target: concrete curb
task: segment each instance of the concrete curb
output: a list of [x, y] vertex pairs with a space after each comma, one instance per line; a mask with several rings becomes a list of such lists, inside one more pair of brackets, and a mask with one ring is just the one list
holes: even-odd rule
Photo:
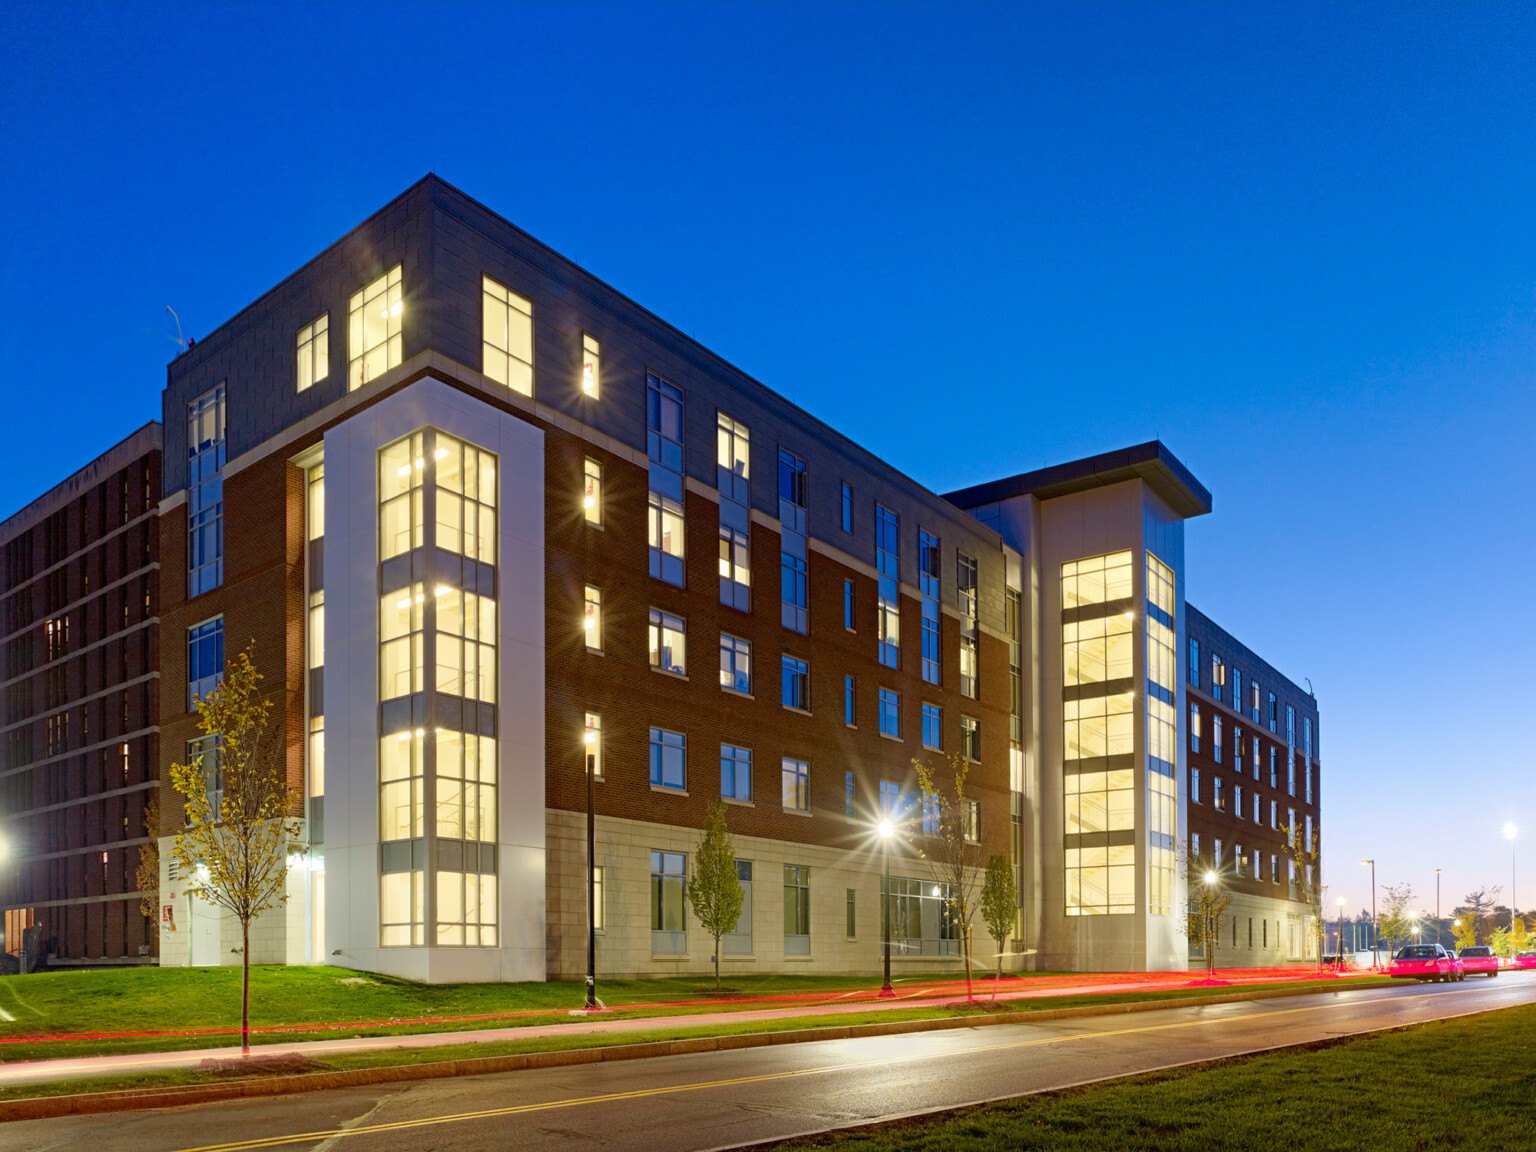
[[373, 1085], [548, 1068], [819, 1041], [1134, 1013], [1192, 1004], [1219, 1004], [1317, 994], [1330, 989], [1315, 989], [1304, 992], [1270, 989], [1195, 998], [1182, 998], [926, 1020], [895, 1021], [719, 1036], [700, 1036], [675, 1040], [321, 1072], [259, 1077], [231, 1082], [27, 1098], [0, 1101], [0, 1122], [108, 1112], [147, 1109]]

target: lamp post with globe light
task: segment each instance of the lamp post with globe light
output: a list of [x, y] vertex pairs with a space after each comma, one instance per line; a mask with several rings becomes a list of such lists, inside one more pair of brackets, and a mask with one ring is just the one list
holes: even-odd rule
[[1214, 890], [1218, 880], [1218, 874], [1213, 870], [1207, 870], [1204, 876], [1204, 881], [1207, 891], [1204, 910], [1205, 914], [1205, 946], [1207, 962], [1208, 978], [1214, 979], [1215, 965], [1215, 930], [1212, 921], [1212, 913], [1214, 901]]
[[1372, 924], [1371, 936], [1373, 957], [1373, 970], [1379, 970], [1379, 943], [1376, 904], [1375, 859], [1371, 858], [1366, 858], [1359, 861], [1362, 866], [1369, 865], [1371, 870], [1372, 910], [1371, 918]]
[[895, 830], [890, 818], [882, 818], [876, 829], [881, 842], [883, 863], [881, 913], [883, 952], [883, 982], [879, 995], [883, 997], [894, 996], [891, 979], [890, 900], [890, 879], [889, 846]]

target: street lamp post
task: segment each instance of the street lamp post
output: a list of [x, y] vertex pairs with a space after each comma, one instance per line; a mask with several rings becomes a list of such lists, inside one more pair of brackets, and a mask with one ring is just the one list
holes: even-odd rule
[[1372, 911], [1371, 915], [1372, 925], [1371, 937], [1372, 941], [1373, 963], [1373, 970], [1379, 970], [1379, 937], [1376, 906], [1375, 858], [1367, 858], [1360, 861], [1362, 866], [1369, 865], [1371, 870]]
[[895, 996], [891, 981], [890, 892], [889, 844], [894, 832], [894, 827], [888, 818], [882, 818], [877, 829], [881, 843], [883, 867], [881, 913], [883, 952], [883, 982], [879, 995], [883, 997]]
[[1214, 979], [1215, 965], [1215, 932], [1212, 920], [1214, 889], [1218, 880], [1217, 872], [1208, 869], [1204, 877], [1204, 882], [1208, 892], [1204, 903], [1205, 947], [1209, 979]]
[[1338, 955], [1339, 967], [1343, 969], [1343, 942], [1344, 910], [1346, 902], [1345, 897], [1339, 897], [1337, 900], [1339, 922], [1338, 933]]
[[585, 1010], [597, 1011], [599, 1007], [595, 992], [596, 925], [595, 826], [595, 743], [598, 733], [590, 729], [584, 732], [583, 741], [586, 747], [586, 840], [588, 873], [587, 896], [588, 930]]
[[1436, 911], [1435, 915], [1436, 935], [1437, 946], [1442, 943], [1441, 901], [1440, 896], [1442, 868], [1435, 868], [1436, 880]]
[[1513, 935], [1516, 921], [1516, 875], [1515, 842], [1518, 832], [1516, 825], [1512, 822], [1507, 822], [1504, 827], [1504, 836], [1509, 840], [1511, 848], [1511, 915], [1510, 930]]

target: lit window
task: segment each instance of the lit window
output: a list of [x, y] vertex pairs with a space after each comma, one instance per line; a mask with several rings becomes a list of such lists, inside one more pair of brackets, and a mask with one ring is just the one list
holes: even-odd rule
[[718, 487], [722, 496], [744, 505], [748, 499], [750, 433], [747, 426], [722, 412], [717, 412], [717, 475]]
[[889, 689], [879, 688], [879, 730], [882, 735], [900, 739], [899, 694]]
[[380, 942], [382, 946], [419, 946], [425, 944], [424, 875], [422, 871], [384, 873], [380, 878]]
[[651, 850], [650, 855], [651, 879], [651, 923], [653, 952], [675, 954], [686, 952], [684, 908], [685, 902], [684, 894], [686, 870], [686, 855], [679, 853]]
[[598, 651], [602, 650], [602, 601], [601, 590], [587, 584], [584, 588], [584, 606], [582, 623], [586, 646], [589, 650]]
[[1189, 770], [1190, 790], [1189, 799], [1191, 803], [1200, 803], [1200, 772], [1198, 768], [1192, 768]]
[[198, 698], [209, 694], [221, 681], [224, 669], [223, 617], [219, 616], [193, 626], [187, 632], [188, 711], [192, 710]]
[[784, 869], [784, 916], [785, 950], [787, 954], [809, 955], [810, 911], [809, 870], [808, 866], [785, 864]]
[[424, 686], [423, 627], [425, 595], [423, 585], [419, 583], [394, 591], [380, 596], [380, 700], [388, 700], [421, 692]]
[[380, 801], [380, 839], [387, 842], [413, 839], [424, 835], [424, 754], [425, 730], [418, 728], [384, 735], [379, 743]]
[[652, 490], [648, 500], [648, 538], [651, 576], [679, 586], [684, 583], [684, 531], [683, 510], [680, 504]]
[[745, 694], [751, 694], [751, 644], [746, 640], [723, 633], [720, 639], [720, 682], [721, 688]]
[[497, 766], [496, 743], [494, 737], [437, 728], [435, 732], [435, 787], [436, 835], [441, 838], [492, 843], [496, 842], [497, 812]]
[[810, 686], [808, 661], [785, 655], [782, 659], [781, 698], [784, 707], [805, 711], [810, 711], [809, 690]]
[[494, 599], [438, 584], [434, 589], [436, 630], [435, 635], [435, 687], [439, 693], [490, 703], [496, 703], [497, 604]]
[[533, 395], [533, 339], [532, 302], [489, 278], [483, 277], [483, 371], [488, 378], [526, 396]]
[[878, 815], [898, 824], [906, 818], [899, 785], [895, 782], [881, 779], [878, 786], [879, 800]]
[[749, 539], [746, 533], [722, 524], [720, 528], [718, 569], [721, 603], [745, 611], [750, 610], [750, 562]]
[[877, 637], [879, 661], [884, 667], [899, 668], [899, 520], [895, 513], [880, 505], [876, 505], [876, 549], [878, 574], [877, 589]]
[[439, 431], [434, 436], [433, 463], [436, 491], [436, 522], [434, 543], [438, 548], [490, 564], [496, 563], [497, 456]]
[[981, 757], [981, 747], [979, 721], [973, 717], [961, 716], [961, 751], [966, 760], [979, 761]]
[[786, 757], [781, 760], [782, 786], [782, 805], [785, 810], [800, 811], [809, 811], [809, 794], [808, 785], [809, 765], [807, 761]]
[[327, 377], [329, 364], [328, 313], [299, 329], [296, 339], [297, 390], [302, 391]]
[[649, 613], [648, 636], [650, 665], [653, 669], [680, 675], [686, 674], [685, 623], [682, 619], [657, 609], [651, 609]]
[[654, 787], [680, 791], [686, 789], [686, 738], [684, 734], [657, 728], [649, 728], [650, 757], [650, 783]]
[[591, 758], [594, 777], [601, 779], [603, 775], [603, 748], [601, 715], [593, 712], [585, 712], [584, 717], [583, 742], [586, 755]]
[[584, 395], [596, 399], [600, 393], [601, 359], [600, 342], [589, 333], [583, 333], [582, 340], [583, 353], [582, 358], [581, 389]]
[[602, 468], [599, 462], [591, 458], [586, 458], [584, 462], [584, 482], [582, 503], [583, 515], [586, 523], [599, 526], [602, 522]]
[[324, 665], [324, 594], [323, 589], [310, 593], [308, 616], [306, 628], [307, 668], [313, 670], [320, 668]]
[[189, 766], [196, 765], [202, 774], [210, 812], [216, 816], [220, 816], [223, 796], [222, 747], [219, 734], [203, 736], [187, 742], [185, 763]]
[[942, 750], [942, 740], [941, 707], [925, 702], [922, 706], [922, 743], [925, 748], [933, 750]]
[[960, 688], [963, 695], [973, 699], [979, 698], [979, 619], [978, 566], [976, 558], [957, 552], [957, 602], [960, 612]]
[[383, 448], [379, 453], [379, 538], [380, 560], [387, 560], [422, 546], [424, 542], [424, 503], [425, 451], [423, 434], [416, 433]]
[[1202, 732], [1202, 720], [1201, 711], [1198, 703], [1191, 702], [1190, 709], [1190, 750], [1196, 753], [1200, 751]]
[[354, 390], [400, 364], [402, 360], [401, 318], [403, 312], [401, 266], [397, 265], [361, 291], [351, 296], [349, 307], [349, 390]]
[[979, 843], [981, 830], [980, 809], [980, 801], [975, 799], [965, 798], [962, 813], [962, 834], [965, 841], [969, 843]]
[[435, 944], [441, 946], [494, 947], [497, 943], [497, 880], [493, 873], [464, 873], [444, 870], [436, 873]]
[[307, 475], [306, 500], [306, 516], [307, 520], [306, 539], [312, 541], [323, 538], [325, 531], [324, 500], [324, 465], [320, 464], [309, 469]]
[[721, 748], [721, 797], [749, 803], [752, 799], [751, 776], [751, 765], [752, 755], [750, 749], [722, 743]]

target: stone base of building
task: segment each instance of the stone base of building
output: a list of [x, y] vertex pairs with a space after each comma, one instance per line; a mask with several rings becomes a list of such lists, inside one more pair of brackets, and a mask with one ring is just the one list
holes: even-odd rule
[[[1311, 913], [1303, 906], [1291, 901], [1235, 894], [1217, 926], [1215, 965], [1220, 968], [1277, 966], [1292, 963], [1314, 963], [1318, 960], [1316, 936], [1310, 931]], [[1206, 958], [1191, 946], [1190, 967], [1203, 967]]]

